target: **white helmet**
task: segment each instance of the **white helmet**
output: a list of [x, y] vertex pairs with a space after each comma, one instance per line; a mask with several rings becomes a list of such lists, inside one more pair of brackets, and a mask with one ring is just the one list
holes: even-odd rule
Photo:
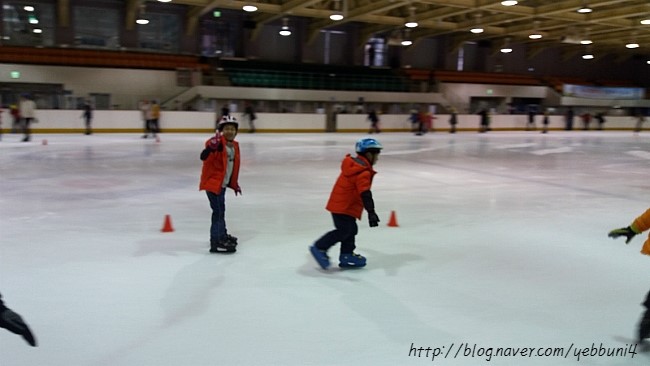
[[227, 115], [222, 117], [217, 126], [218, 131], [222, 131], [225, 126], [225, 125], [229, 124], [234, 125], [234, 126], [238, 131], [238, 123], [235, 117], [233, 116]]

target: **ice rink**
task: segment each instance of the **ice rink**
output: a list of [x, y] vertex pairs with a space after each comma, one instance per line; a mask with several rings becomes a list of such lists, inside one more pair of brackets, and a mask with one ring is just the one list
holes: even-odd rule
[[[534, 131], [413, 135], [405, 132], [376, 135], [385, 147], [378, 162], [372, 191], [381, 221], [379, 228], [370, 228], [364, 217], [359, 223], [356, 251], [369, 258], [366, 269], [320, 271], [307, 247], [332, 227], [330, 214], [324, 208], [343, 157], [363, 134], [240, 134], [242, 161], [240, 198], [229, 191], [226, 200], [228, 230], [241, 242], [235, 255], [208, 254], [210, 210], [206, 194], [197, 190], [201, 166], [199, 155], [208, 134], [162, 134], [160, 143], [136, 134], [34, 135], [31, 143], [21, 143], [21, 135], [4, 134], [0, 143], [0, 291], [7, 306], [22, 315], [37, 336], [39, 348], [31, 348], [19, 337], [0, 329], [0, 365], [7, 366], [409, 365], [649, 365], [650, 353], [631, 353], [644, 298], [650, 288], [650, 258], [638, 253], [648, 233], [636, 237], [630, 245], [607, 237], [608, 230], [628, 225], [650, 206], [650, 133], [582, 131], [541, 133]], [[165, 215], [170, 215], [175, 232], [161, 233]], [[391, 211], [395, 212], [399, 227], [387, 227]], [[329, 255], [338, 258], [338, 245]], [[609, 356], [601, 350], [619, 352]]]

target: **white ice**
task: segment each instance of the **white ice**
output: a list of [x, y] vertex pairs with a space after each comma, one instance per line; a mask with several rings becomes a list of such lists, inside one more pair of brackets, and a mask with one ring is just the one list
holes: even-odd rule
[[[606, 235], [610, 229], [626, 226], [650, 206], [650, 133], [582, 131], [541, 133], [537, 131], [413, 135], [404, 132], [375, 135], [385, 147], [376, 168], [373, 193], [382, 223], [371, 229], [364, 217], [359, 223], [356, 251], [368, 257], [368, 266], [360, 270], [319, 270], [307, 247], [333, 226], [324, 207], [343, 157], [363, 134], [241, 134], [242, 168], [240, 179], [243, 195], [226, 197], [228, 230], [241, 242], [235, 255], [208, 254], [210, 211], [205, 193], [197, 191], [204, 134], [162, 134], [160, 143], [134, 134], [34, 135], [32, 142], [22, 144], [20, 135], [5, 134], [0, 144], [0, 290], [7, 305], [23, 316], [38, 337], [39, 348], [31, 348], [18, 336], [0, 329], [0, 364], [4, 366], [329, 365], [649, 365], [650, 353], [626, 354], [617, 357], [574, 355], [592, 347], [631, 349], [649, 285], [650, 258], [639, 253], [646, 233], [627, 245]], [[515, 348], [563, 348], [568, 357], [512, 356]], [[169, 213], [175, 232], [162, 233], [163, 218]], [[464, 356], [466, 345], [484, 353], [482, 357]], [[387, 227], [391, 211], [395, 212], [399, 227]], [[510, 347], [510, 356], [494, 356], [499, 348]], [[418, 358], [410, 347], [423, 348]], [[338, 245], [329, 254], [336, 261]], [[436, 347], [444, 353], [432, 359]]]

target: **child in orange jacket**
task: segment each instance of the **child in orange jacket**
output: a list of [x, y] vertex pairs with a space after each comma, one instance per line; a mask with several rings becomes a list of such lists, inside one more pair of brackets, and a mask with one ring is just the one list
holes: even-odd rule
[[326, 209], [332, 213], [335, 229], [327, 233], [315, 242], [310, 248], [310, 252], [321, 267], [326, 270], [330, 264], [327, 250], [337, 243], [341, 243], [339, 262], [339, 266], [343, 268], [350, 267], [365, 267], [367, 258], [355, 253], [355, 237], [358, 232], [356, 220], [360, 220], [364, 207], [367, 212], [370, 227], [376, 227], [380, 221], [375, 211], [371, 190], [373, 177], [376, 173], [372, 167], [376, 164], [380, 152], [383, 147], [377, 140], [370, 138], [365, 138], [357, 141], [356, 146], [357, 157], [352, 157], [349, 153], [343, 160], [341, 166], [341, 172], [332, 190]]
[[240, 152], [238, 142], [234, 140], [238, 131], [238, 122], [233, 116], [223, 116], [218, 125], [217, 135], [205, 142], [205, 148], [202, 152], [200, 157], [203, 163], [199, 189], [206, 191], [212, 211], [210, 234], [211, 253], [231, 253], [236, 251], [237, 238], [227, 233], [225, 218], [225, 198], [226, 188], [231, 188], [236, 195], [241, 194], [238, 179], [240, 164]]
[[[634, 236], [650, 229], [650, 208], [643, 213], [643, 214], [636, 218], [630, 226], [610, 231], [609, 237], [616, 238], [623, 236], [627, 237], [626, 244], [628, 244]], [[641, 319], [639, 326], [638, 340], [640, 344], [642, 342], [646, 339], [650, 337], [650, 292], [649, 292], [643, 305], [645, 306], [646, 310]], [[650, 255], [650, 234], [642, 247], [641, 254]]]

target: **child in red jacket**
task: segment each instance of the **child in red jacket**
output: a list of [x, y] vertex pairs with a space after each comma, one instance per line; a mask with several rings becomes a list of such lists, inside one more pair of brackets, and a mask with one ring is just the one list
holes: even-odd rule
[[379, 219], [375, 211], [371, 190], [373, 177], [376, 173], [372, 167], [377, 162], [382, 146], [377, 140], [370, 138], [365, 138], [357, 141], [356, 146], [357, 157], [352, 157], [349, 153], [343, 160], [341, 166], [341, 172], [332, 190], [326, 209], [332, 213], [335, 229], [327, 233], [315, 242], [310, 248], [310, 252], [321, 267], [326, 270], [330, 264], [327, 250], [337, 243], [341, 243], [339, 262], [339, 266], [343, 268], [350, 267], [365, 267], [367, 258], [354, 253], [355, 245], [355, 237], [358, 232], [356, 220], [360, 219], [364, 208], [368, 213], [368, 218], [370, 227], [378, 226]]
[[236, 251], [237, 238], [227, 233], [225, 218], [225, 198], [226, 188], [231, 188], [237, 195], [242, 193], [238, 183], [238, 179], [240, 163], [240, 152], [238, 142], [234, 140], [238, 131], [238, 123], [234, 116], [223, 116], [218, 125], [217, 134], [206, 142], [200, 157], [203, 163], [199, 189], [206, 191], [212, 211], [210, 234], [211, 253], [231, 253]]
[[[628, 244], [634, 236], [650, 229], [650, 208], [643, 213], [643, 214], [636, 218], [630, 226], [610, 231], [609, 237], [616, 238], [623, 236], [627, 237], [626, 244]], [[638, 342], [642, 343], [645, 339], [650, 338], [650, 292], [649, 292], [643, 305], [647, 309], [642, 317], [639, 325]], [[650, 255], [650, 234], [642, 247], [641, 254]]]

